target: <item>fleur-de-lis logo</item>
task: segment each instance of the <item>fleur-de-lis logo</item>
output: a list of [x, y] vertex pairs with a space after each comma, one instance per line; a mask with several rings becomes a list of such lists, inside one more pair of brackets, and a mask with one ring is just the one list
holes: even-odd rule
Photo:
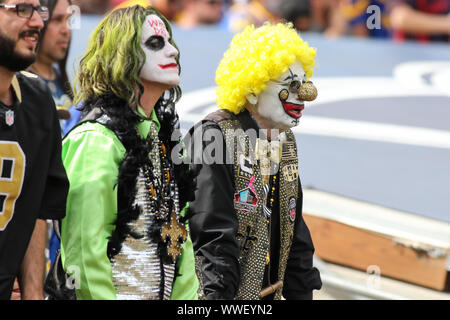
[[177, 217], [175, 211], [172, 211], [171, 219], [171, 223], [165, 223], [162, 227], [161, 232], [161, 236], [164, 242], [170, 241], [170, 243], [167, 247], [167, 252], [170, 257], [175, 264], [177, 257], [181, 255], [181, 244], [185, 242], [187, 238], [187, 231], [184, 225], [179, 223], [177, 220]]

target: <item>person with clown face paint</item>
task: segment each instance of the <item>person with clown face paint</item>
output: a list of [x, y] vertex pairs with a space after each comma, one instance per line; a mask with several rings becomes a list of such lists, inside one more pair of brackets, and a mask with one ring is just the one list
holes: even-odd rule
[[[312, 299], [312, 291], [322, 286], [319, 272], [313, 265], [314, 248], [309, 230], [302, 217], [302, 190], [298, 172], [298, 158], [296, 141], [291, 129], [299, 124], [306, 103], [316, 98], [317, 90], [311, 81], [316, 50], [303, 41], [290, 24], [265, 24], [258, 28], [250, 26], [234, 37], [216, 72], [218, 111], [211, 113], [193, 127], [185, 138], [188, 156], [194, 164], [202, 164], [197, 179], [197, 188], [194, 201], [189, 204], [190, 211], [189, 222], [196, 260], [196, 270], [200, 284], [199, 298], [216, 299]], [[203, 150], [202, 157], [198, 157], [198, 147]]]
[[174, 41], [169, 23], [158, 11], [150, 7], [133, 6], [128, 8], [114, 10], [102, 20], [92, 36], [79, 68], [75, 90], [76, 103], [83, 101], [83, 117], [79, 124], [68, 133], [63, 141], [62, 157], [70, 182], [66, 216], [61, 225], [61, 259], [65, 272], [76, 270], [75, 286], [77, 299], [134, 299], [196, 299], [198, 283], [195, 273], [193, 250], [183, 217], [185, 204], [194, 195], [188, 191], [192, 180], [185, 165], [173, 165], [171, 154], [179, 140], [172, 138], [180, 124], [174, 107], [181, 95], [179, 53]]

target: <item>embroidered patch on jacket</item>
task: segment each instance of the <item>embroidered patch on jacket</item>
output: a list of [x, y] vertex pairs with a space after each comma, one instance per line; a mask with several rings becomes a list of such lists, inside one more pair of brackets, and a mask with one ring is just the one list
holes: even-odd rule
[[293, 160], [297, 160], [297, 156], [295, 142], [290, 141], [283, 143], [282, 152], [282, 160], [284, 161]]
[[250, 180], [249, 186], [246, 188], [240, 191], [234, 195], [234, 205], [235, 209], [243, 213], [256, 212], [257, 208], [257, 204], [258, 198], [256, 192], [256, 191], [253, 186], [254, 177], [253, 176]]
[[295, 221], [296, 213], [296, 201], [294, 197], [291, 197], [289, 200], [289, 217], [291, 222], [293, 222]]
[[249, 180], [253, 175], [253, 165], [250, 158], [245, 156], [242, 152], [238, 155], [239, 157], [238, 175], [241, 177]]
[[288, 164], [282, 168], [282, 173], [284, 177], [285, 180], [289, 182], [295, 181], [298, 177], [298, 165], [296, 164]]

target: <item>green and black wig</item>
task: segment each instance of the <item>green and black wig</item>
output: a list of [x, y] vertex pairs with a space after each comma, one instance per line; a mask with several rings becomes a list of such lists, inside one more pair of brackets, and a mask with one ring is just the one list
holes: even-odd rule
[[[144, 89], [140, 76], [140, 72], [146, 60], [146, 56], [141, 44], [141, 37], [143, 25], [147, 16], [154, 14], [162, 19], [170, 36], [170, 43], [179, 51], [177, 46], [172, 38], [172, 29], [168, 20], [153, 7], [144, 7], [137, 5], [135, 6], [113, 10], [99, 24], [91, 36], [87, 49], [81, 60], [74, 86], [75, 99], [74, 104], [78, 106], [81, 102], [82, 117], [86, 116], [93, 108], [98, 107], [111, 118], [117, 120], [117, 128], [121, 130], [122, 135], [128, 135], [135, 129], [137, 123], [147, 118], [136, 111]], [[179, 120], [175, 108], [175, 103], [182, 97], [181, 87], [177, 86], [164, 92], [154, 107], [155, 112], [161, 125], [160, 137], [170, 152], [176, 144], [176, 139], [172, 139], [174, 131], [179, 130]], [[180, 67], [179, 53], [176, 60]]]
[[[114, 10], [103, 19], [93, 33], [89, 42], [86, 52], [81, 60], [74, 87], [75, 97], [75, 105], [82, 101], [88, 109], [87, 102], [92, 102], [105, 95], [111, 93], [118, 98], [126, 101], [131, 108], [136, 111], [141, 96], [143, 92], [143, 87], [140, 77], [140, 71], [144, 64], [146, 57], [140, 43], [142, 31], [142, 27], [146, 17], [153, 14], [159, 16], [164, 23], [170, 35], [170, 43], [178, 49], [172, 38], [172, 32], [170, 24], [164, 16], [152, 7], [133, 6], [128, 8]], [[160, 99], [161, 105], [173, 104], [181, 98], [181, 90], [178, 86], [169, 90]], [[179, 66], [179, 54], [176, 59]]]
[[[138, 135], [136, 124], [146, 118], [137, 112], [139, 101], [144, 89], [140, 77], [140, 71], [145, 62], [145, 55], [141, 45], [141, 37], [142, 27], [147, 16], [153, 14], [159, 16], [166, 26], [172, 39], [172, 31], [170, 25], [166, 18], [153, 8], [149, 7], [134, 6], [127, 8], [114, 10], [102, 20], [94, 32], [89, 43], [87, 51], [81, 61], [75, 86], [75, 104], [82, 103], [83, 118], [93, 110], [100, 110], [99, 115], [106, 114], [110, 120], [105, 125], [118, 136], [127, 151], [119, 167], [118, 188], [118, 212], [114, 230], [108, 242], [108, 257], [113, 258], [121, 249], [122, 243], [129, 233], [129, 222], [135, 220], [139, 215], [139, 208], [133, 205], [136, 191], [136, 180], [139, 173], [139, 169], [148, 164], [149, 159], [148, 155], [151, 145], [149, 139], [143, 139]], [[157, 102], [154, 109], [161, 125], [159, 137], [166, 147], [168, 156], [171, 160], [172, 152], [181, 139], [180, 125], [175, 108], [175, 104], [181, 96], [181, 90], [178, 86], [165, 92]], [[180, 208], [184, 208], [187, 202], [193, 200], [195, 187], [195, 177], [198, 171], [190, 170], [189, 165], [184, 163], [178, 164], [171, 163], [171, 176], [175, 177], [178, 187]], [[171, 38], [170, 43], [178, 49]], [[176, 59], [179, 65], [179, 55]]]

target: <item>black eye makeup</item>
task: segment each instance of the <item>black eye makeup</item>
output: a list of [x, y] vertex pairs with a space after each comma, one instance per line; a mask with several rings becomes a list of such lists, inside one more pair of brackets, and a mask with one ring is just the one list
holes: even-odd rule
[[161, 36], [153, 35], [155, 36], [151, 36], [145, 43], [145, 46], [149, 49], [154, 51], [158, 51], [164, 48], [165, 44], [165, 41], [163, 37]]
[[281, 91], [280, 90], [279, 96], [280, 100], [285, 101], [289, 98], [289, 93], [292, 93], [297, 94], [298, 93], [301, 86], [305, 83], [306, 83], [306, 75], [304, 72], [302, 77], [296, 74], [289, 68], [289, 73], [291, 74], [281, 81], [275, 79], [269, 80], [282, 86], [288, 88]]
[[295, 80], [289, 83], [289, 91], [292, 93], [297, 93], [302, 84], [300, 81], [296, 80]]

